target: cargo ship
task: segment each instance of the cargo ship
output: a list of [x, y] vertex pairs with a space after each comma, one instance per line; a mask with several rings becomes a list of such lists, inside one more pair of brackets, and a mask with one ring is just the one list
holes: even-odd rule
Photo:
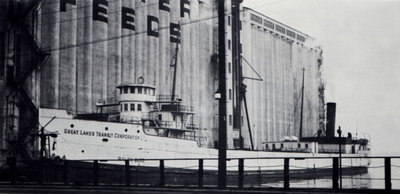
[[[116, 164], [123, 164], [123, 160], [133, 160], [133, 165], [155, 167], [159, 163], [146, 159], [216, 159], [218, 155], [218, 149], [204, 146], [204, 137], [198, 135], [199, 129], [190, 121], [193, 114], [193, 107], [182, 105], [181, 99], [164, 95], [156, 96], [156, 87], [140, 83], [126, 83], [118, 86], [121, 96], [119, 102], [114, 104], [105, 104], [99, 103], [97, 107], [114, 106], [118, 107], [119, 113], [99, 113], [74, 115], [68, 114], [67, 110], [40, 108], [40, 122], [45, 128], [45, 132], [50, 135], [48, 141], [46, 155], [54, 159], [71, 160], [111, 160]], [[355, 140], [350, 136], [343, 138], [327, 137], [303, 137], [300, 142], [297, 137], [284, 137], [283, 141], [273, 142], [265, 142], [265, 150], [238, 150], [232, 149], [227, 151], [227, 158], [252, 158], [246, 164], [249, 168], [257, 166], [262, 170], [279, 170], [268, 167], [263, 168], [267, 162], [262, 158], [275, 157], [338, 157], [339, 150], [338, 141], [342, 140], [341, 151], [343, 156], [368, 156], [370, 151], [368, 140], [364, 139]], [[331, 160], [322, 160], [314, 159], [296, 161], [294, 165], [303, 168], [323, 168], [331, 165]], [[349, 168], [368, 167], [370, 159], [364, 158], [343, 159], [342, 168]], [[197, 160], [178, 160], [168, 163], [168, 167], [184, 169], [197, 164]], [[216, 161], [209, 160], [207, 170], [216, 170]], [[269, 166], [276, 166], [282, 163], [277, 160], [268, 160]], [[229, 170], [236, 170], [234, 166]]]

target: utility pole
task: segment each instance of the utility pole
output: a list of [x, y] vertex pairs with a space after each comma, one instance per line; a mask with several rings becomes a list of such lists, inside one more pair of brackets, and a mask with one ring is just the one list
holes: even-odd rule
[[179, 34], [177, 38], [175, 50], [175, 54], [174, 54], [172, 62], [170, 66], [174, 67], [173, 80], [172, 88], [171, 101], [173, 102], [175, 99], [176, 82], [177, 66], [178, 55], [180, 40], [180, 21], [179, 24], [179, 31], [178, 29]]
[[226, 70], [225, 65], [225, 0], [217, 0], [218, 6], [218, 36], [219, 50], [218, 54], [219, 58], [218, 62], [219, 72], [219, 91], [220, 95], [219, 102], [219, 127], [218, 156], [218, 188], [222, 189], [226, 189], [226, 163], [227, 155], [226, 157], [227, 141], [226, 116], [226, 82], [225, 77]]
[[304, 97], [304, 76], [305, 68], [302, 69], [303, 73], [302, 84], [302, 89], [301, 94], [302, 92], [301, 99], [301, 106], [300, 121], [300, 128], [299, 141], [303, 140], [302, 139], [303, 123], [303, 113]]

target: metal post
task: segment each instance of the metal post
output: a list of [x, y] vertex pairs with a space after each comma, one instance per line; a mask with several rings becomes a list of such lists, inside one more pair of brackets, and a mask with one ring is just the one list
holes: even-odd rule
[[219, 49], [218, 53], [219, 61], [218, 59], [219, 77], [219, 87], [218, 89], [220, 93], [219, 106], [219, 127], [218, 132], [219, 130], [218, 145], [219, 149], [218, 150], [218, 186], [221, 190], [226, 188], [226, 157], [227, 142], [226, 119], [226, 83], [225, 66], [226, 64], [225, 55], [225, 1], [224, 0], [218, 0], [218, 39]]
[[11, 184], [15, 184], [16, 182], [16, 158], [14, 157], [8, 157], [7, 160], [8, 165], [10, 166], [11, 172]]
[[130, 172], [130, 167], [129, 160], [126, 160], [125, 163], [125, 174], [126, 182], [126, 186], [130, 186], [131, 181]]
[[44, 173], [45, 167], [44, 169], [45, 155], [46, 137], [44, 133], [44, 127], [41, 127], [40, 134], [39, 133], [40, 143], [40, 174], [40, 179], [39, 184], [43, 184], [44, 183], [44, 179], [45, 171]]
[[340, 185], [340, 189], [342, 189], [342, 153], [341, 155], [342, 151], [341, 138], [342, 130], [341, 132], [341, 128], [340, 125], [337, 131], [339, 135], [339, 175]]
[[251, 126], [248, 110], [247, 105], [246, 94], [243, 95], [245, 109], [247, 121], [249, 134], [249, 137], [251, 145], [251, 150], [254, 150], [254, 146], [252, 138], [251, 127]]
[[203, 159], [199, 159], [199, 163], [198, 176], [198, 185], [200, 188], [203, 187]]
[[289, 158], [284, 158], [284, 189], [289, 189]]
[[335, 157], [333, 158], [332, 159], [332, 184], [333, 190], [338, 190], [339, 186], [338, 185], [338, 159], [339, 158]]
[[164, 167], [164, 160], [160, 160], [159, 173], [160, 177], [159, 175], [160, 179], [160, 185], [162, 188], [165, 184], [165, 180]]
[[98, 160], [94, 160], [94, 165], [93, 163], [94, 167], [93, 165], [94, 170], [94, 174], [93, 181], [94, 185], [98, 185]]
[[238, 184], [239, 188], [243, 188], [244, 182], [244, 160], [242, 157], [240, 160], [239, 158], [238, 165], [238, 171], [239, 169], [238, 176]]
[[389, 157], [385, 157], [384, 161], [385, 165], [385, 190], [390, 191], [392, 189], [391, 178], [391, 158]]
[[65, 185], [68, 185], [68, 161], [66, 160], [64, 160], [63, 173], [63, 180]]
[[40, 165], [39, 163], [40, 167], [40, 175], [39, 184], [43, 184], [45, 179], [45, 166], [44, 162], [45, 162], [43, 157], [41, 157], [40, 160]]

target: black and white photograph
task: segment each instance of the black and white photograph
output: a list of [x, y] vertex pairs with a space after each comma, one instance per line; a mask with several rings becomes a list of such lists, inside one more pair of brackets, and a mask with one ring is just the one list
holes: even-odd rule
[[395, 193], [400, 192], [400, 75], [400, 11], [400, 0], [0, 0], [0, 193]]

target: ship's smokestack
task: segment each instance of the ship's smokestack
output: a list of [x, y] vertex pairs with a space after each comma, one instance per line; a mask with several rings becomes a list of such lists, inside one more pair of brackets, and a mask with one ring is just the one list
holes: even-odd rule
[[327, 105], [327, 113], [326, 132], [326, 136], [329, 137], [334, 137], [335, 131], [335, 123], [336, 107], [336, 103], [330, 102], [328, 102]]

